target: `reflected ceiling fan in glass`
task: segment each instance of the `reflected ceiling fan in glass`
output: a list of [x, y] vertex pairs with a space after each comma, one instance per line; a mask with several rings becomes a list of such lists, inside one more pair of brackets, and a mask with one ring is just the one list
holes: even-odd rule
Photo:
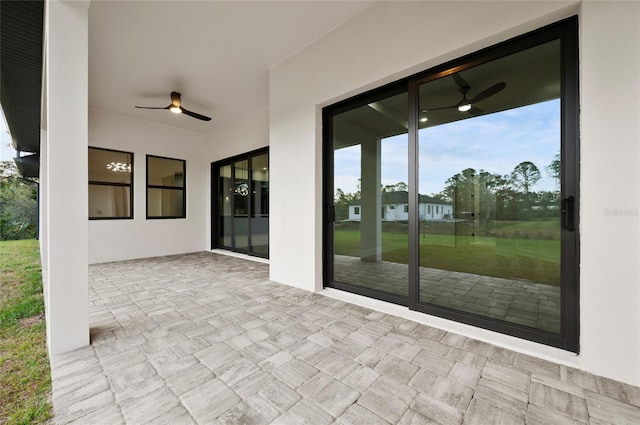
[[481, 115], [486, 112], [474, 105], [502, 91], [506, 86], [506, 82], [499, 82], [491, 86], [470, 99], [466, 97], [471, 88], [470, 84], [458, 73], [455, 73], [451, 75], [459, 87], [459, 91], [462, 95], [462, 99], [458, 102], [449, 106], [433, 108], [427, 108], [421, 111], [421, 113], [426, 113], [432, 111], [450, 109], [456, 109], [461, 112], [467, 112], [473, 116]]

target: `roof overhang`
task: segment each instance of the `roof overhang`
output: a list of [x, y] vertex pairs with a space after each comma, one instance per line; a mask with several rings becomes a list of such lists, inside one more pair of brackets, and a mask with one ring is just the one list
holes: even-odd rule
[[[0, 99], [15, 150], [19, 153], [15, 161], [21, 174], [28, 177], [38, 177], [39, 171], [40, 134], [43, 53], [43, 29], [44, 1], [0, 1]], [[35, 154], [20, 158], [20, 151]]]

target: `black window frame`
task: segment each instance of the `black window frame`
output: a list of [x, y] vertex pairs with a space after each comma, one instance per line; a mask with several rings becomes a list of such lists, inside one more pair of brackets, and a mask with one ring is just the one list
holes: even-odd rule
[[[580, 204], [579, 177], [579, 69], [578, 16], [571, 17], [456, 59], [323, 108], [323, 283], [325, 287], [331, 287], [406, 306], [412, 310], [555, 347], [579, 354], [580, 321], [579, 292], [580, 241], [578, 208]], [[419, 211], [418, 194], [414, 191], [409, 192], [409, 280], [408, 297], [393, 295], [340, 282], [333, 281], [333, 223], [335, 216], [333, 201], [333, 150], [331, 121], [333, 116], [406, 90], [409, 97], [409, 187], [418, 187], [418, 120], [419, 116], [418, 89], [420, 84], [543, 44], [553, 40], [561, 40], [561, 155], [562, 173], [561, 196], [563, 203], [563, 222], [561, 240], [561, 332], [554, 333], [435, 305], [418, 302], [419, 268], [418, 247]]]
[[[187, 216], [187, 199], [186, 190], [187, 186], [186, 183], [187, 179], [186, 174], [186, 160], [155, 155], [147, 154], [145, 163], [146, 165], [146, 191], [145, 195], [146, 203], [146, 219], [185, 219]], [[182, 211], [182, 215], [170, 216], [149, 216], [149, 189], [157, 189], [181, 191], [182, 193], [182, 202], [183, 206]], [[182, 163], [182, 168], [183, 182], [182, 187], [175, 186], [153, 185], [149, 183], [149, 158], [163, 159], [165, 160], [178, 161]]]
[[134, 153], [132, 152], [122, 151], [114, 149], [100, 147], [88, 146], [88, 150], [91, 149], [130, 155], [131, 174], [130, 183], [122, 183], [98, 181], [88, 179], [88, 186], [94, 185], [99, 186], [124, 187], [129, 187], [129, 215], [125, 217], [96, 217], [88, 216], [88, 220], [130, 220], [134, 219], [134, 193], [133, 195], [134, 187]]

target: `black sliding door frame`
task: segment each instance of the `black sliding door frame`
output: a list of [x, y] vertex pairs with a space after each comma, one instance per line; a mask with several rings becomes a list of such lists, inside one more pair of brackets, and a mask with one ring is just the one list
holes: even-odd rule
[[[574, 352], [579, 352], [579, 200], [579, 110], [578, 17], [573, 17], [433, 68], [396, 82], [327, 107], [323, 109], [323, 217], [324, 227], [323, 248], [324, 260], [323, 275], [325, 287], [331, 287], [406, 306], [410, 309]], [[420, 113], [418, 89], [420, 85], [554, 40], [560, 40], [561, 63], [560, 68], [560, 139], [561, 171], [560, 198], [562, 202], [561, 218], [560, 287], [560, 332], [548, 331], [420, 301], [419, 206], [418, 186], [419, 170], [418, 118]], [[333, 275], [334, 267], [334, 240], [333, 230], [335, 219], [334, 194], [334, 154], [332, 122], [334, 116], [403, 91], [408, 93], [409, 112], [408, 123], [409, 162], [408, 199], [409, 219], [408, 253], [409, 279], [407, 297], [396, 295], [335, 280]]]
[[[211, 249], [215, 249], [219, 248], [263, 258], [268, 259], [270, 255], [253, 251], [252, 236], [252, 218], [253, 198], [251, 194], [255, 189], [253, 185], [253, 175], [252, 162], [254, 157], [270, 153], [268, 147], [252, 151], [247, 153], [211, 163]], [[221, 168], [227, 165], [231, 166], [231, 186], [236, 188], [235, 162], [247, 160], [247, 177], [249, 194], [247, 196], [247, 248], [237, 248], [235, 241], [235, 198], [232, 198], [231, 211], [231, 245], [227, 246], [220, 243], [220, 209], [219, 202], [221, 194], [220, 191], [220, 181], [219, 176]]]

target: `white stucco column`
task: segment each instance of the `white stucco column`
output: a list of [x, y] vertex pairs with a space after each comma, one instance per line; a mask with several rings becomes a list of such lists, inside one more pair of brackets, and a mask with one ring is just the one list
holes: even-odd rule
[[43, 161], [46, 214], [44, 242], [46, 246], [45, 284], [48, 346], [50, 354], [62, 353], [89, 344], [88, 293], [88, 193], [87, 184], [88, 90], [88, 2], [50, 0], [45, 3], [45, 83], [46, 147]]
[[371, 261], [378, 262], [382, 260], [381, 234], [381, 142], [379, 139], [362, 142], [361, 149], [361, 259], [365, 261]]

